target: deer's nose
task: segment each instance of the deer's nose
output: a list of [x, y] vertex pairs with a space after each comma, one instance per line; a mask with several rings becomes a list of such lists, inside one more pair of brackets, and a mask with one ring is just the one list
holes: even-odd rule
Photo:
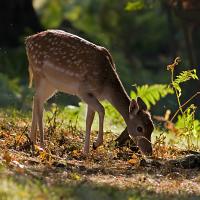
[[152, 146], [150, 141], [145, 138], [140, 138], [142, 139], [138, 139], [137, 144], [137, 145], [142, 153], [147, 156], [151, 156], [152, 154]]

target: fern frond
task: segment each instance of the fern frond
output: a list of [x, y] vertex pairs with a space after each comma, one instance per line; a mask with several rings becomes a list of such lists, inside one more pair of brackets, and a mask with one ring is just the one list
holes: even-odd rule
[[196, 69], [192, 69], [194, 70], [189, 70], [181, 72], [176, 78], [174, 81], [175, 83], [179, 84], [187, 81], [191, 79], [198, 79], [198, 76], [196, 74]]
[[173, 92], [173, 90], [172, 89], [167, 86], [169, 85], [163, 84], [155, 84], [153, 85], [147, 85], [137, 86], [136, 89], [136, 93], [135, 91], [131, 91], [131, 95], [130, 93], [131, 98], [136, 99], [137, 96], [140, 96], [147, 106], [148, 109], [152, 108], [151, 107], [151, 105], [155, 105], [160, 99], [165, 97], [168, 94], [172, 94]]
[[181, 89], [180, 84], [187, 81], [191, 79], [198, 79], [198, 76], [196, 74], [196, 69], [192, 69], [194, 70], [189, 70], [181, 72], [172, 83], [173, 87], [178, 91], [178, 95], [180, 98], [181, 94]]

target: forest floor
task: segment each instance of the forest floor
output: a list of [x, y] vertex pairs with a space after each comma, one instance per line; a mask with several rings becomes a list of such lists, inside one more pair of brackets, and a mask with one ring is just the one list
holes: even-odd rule
[[[104, 145], [96, 150], [91, 150], [87, 158], [83, 157], [81, 151], [85, 132], [70, 124], [64, 129], [58, 127], [54, 120], [49, 124], [45, 130], [46, 134], [46, 147], [43, 149], [38, 146], [31, 145], [28, 135], [30, 127], [30, 119], [23, 119], [15, 117], [14, 120], [0, 116], [0, 200], [15, 199], [36, 199], [40, 200], [53, 199], [75, 199], [96, 200], [125, 199], [129, 200], [152, 199], [193, 199], [200, 199], [200, 168], [196, 167], [185, 169], [184, 167], [171, 165], [166, 161], [186, 156], [183, 152], [178, 149], [162, 145], [162, 142], [154, 146], [154, 152], [153, 161], [148, 163], [139, 155], [132, 152], [127, 148], [117, 149], [114, 142], [115, 138], [114, 134], [105, 132]], [[93, 141], [97, 134], [94, 130], [92, 134], [91, 141]]]

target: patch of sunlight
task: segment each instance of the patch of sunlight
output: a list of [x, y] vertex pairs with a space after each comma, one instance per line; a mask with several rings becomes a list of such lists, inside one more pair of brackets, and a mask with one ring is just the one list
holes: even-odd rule
[[47, 0], [33, 0], [33, 6], [36, 10], [39, 9], [43, 6], [46, 1]]

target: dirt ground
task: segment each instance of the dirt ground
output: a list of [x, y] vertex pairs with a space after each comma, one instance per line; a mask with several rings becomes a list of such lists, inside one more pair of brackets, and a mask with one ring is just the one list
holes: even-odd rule
[[[184, 158], [188, 156], [186, 152], [184, 153], [178, 150], [160, 144], [154, 147], [154, 155], [151, 159], [142, 157], [141, 155], [134, 153], [127, 148], [117, 149], [114, 142], [115, 137], [112, 133], [106, 132], [104, 145], [96, 150], [91, 150], [88, 157], [84, 157], [81, 152], [84, 138], [84, 132], [71, 126], [65, 129], [57, 129], [49, 125], [45, 131], [47, 135], [46, 140], [46, 147], [43, 149], [38, 146], [34, 146], [30, 143], [28, 135], [28, 127], [30, 127], [29, 121], [7, 123], [2, 118], [0, 132], [0, 178], [2, 186], [0, 190], [0, 199], [97, 199], [196, 199], [200, 199], [200, 162], [195, 165], [178, 165], [171, 162], [180, 158]], [[95, 139], [96, 133], [93, 131], [91, 141]]]

